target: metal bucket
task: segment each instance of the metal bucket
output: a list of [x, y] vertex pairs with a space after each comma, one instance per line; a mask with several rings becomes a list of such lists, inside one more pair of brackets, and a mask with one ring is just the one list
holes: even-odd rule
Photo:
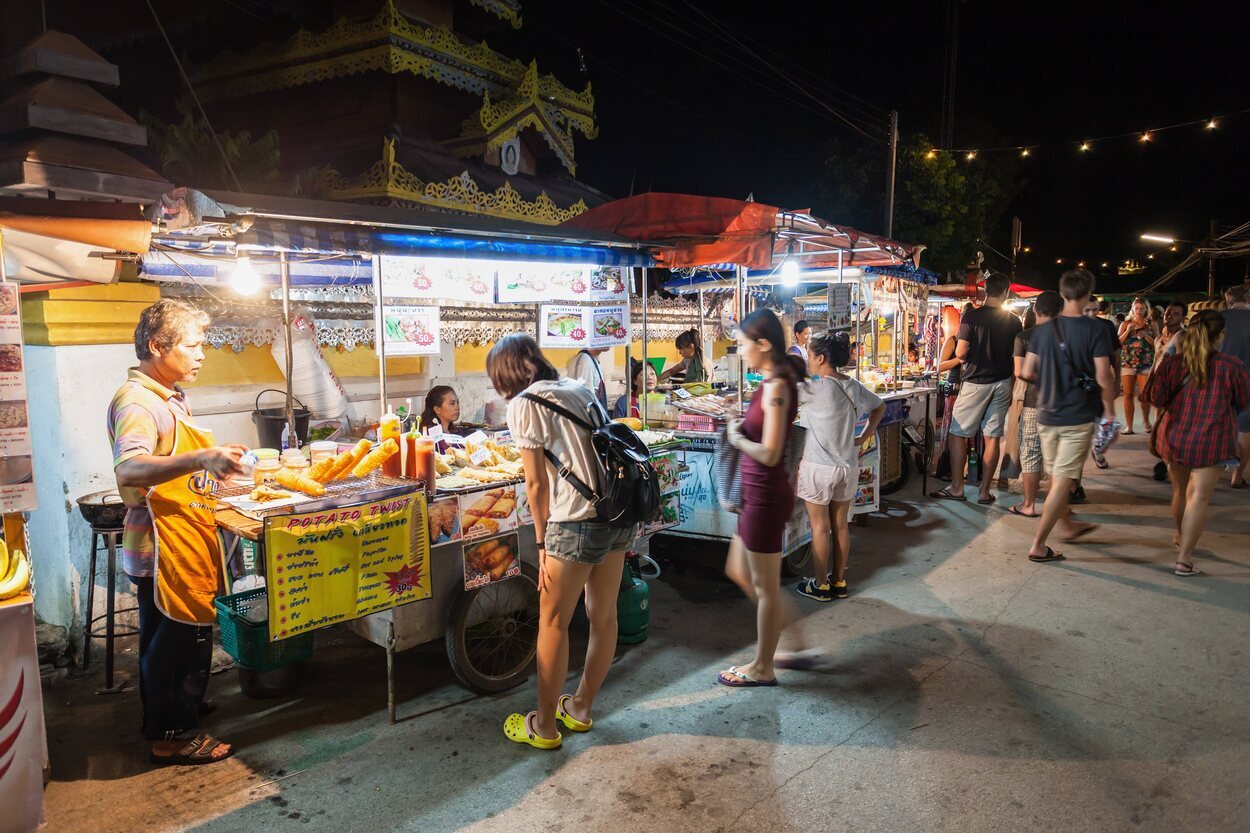
[[[256, 399], [252, 419], [256, 427], [258, 439], [258, 447], [281, 449], [283, 432], [286, 426], [286, 410], [285, 405], [275, 408], [259, 408], [259, 401], [263, 393], [276, 392], [285, 396], [285, 392], [277, 389], [267, 389], [260, 392]], [[311, 412], [295, 397], [293, 401], [299, 405], [293, 409], [297, 441], [289, 443], [290, 447], [299, 447], [307, 442]]]

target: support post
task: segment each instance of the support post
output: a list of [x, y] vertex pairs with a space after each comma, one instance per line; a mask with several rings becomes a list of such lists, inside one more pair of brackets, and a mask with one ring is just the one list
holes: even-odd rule
[[279, 254], [283, 322], [285, 338], [285, 362], [286, 394], [285, 411], [288, 433], [288, 448], [299, 448], [299, 440], [294, 417], [292, 372], [293, 374], [293, 353], [290, 299], [290, 275], [288, 253], [282, 250]]
[[[639, 403], [641, 418], [644, 424], [647, 424], [647, 394], [645, 382], [646, 374], [646, 366], [648, 362], [648, 285], [649, 271], [648, 267], [641, 267], [641, 288], [643, 319], [642, 326], [642, 339], [643, 373], [644, 384], [639, 392]], [[627, 403], [632, 383], [632, 379], [627, 379]]]
[[387, 623], [388, 632], [386, 648], [387, 668], [387, 695], [388, 717], [390, 725], [396, 725], [396, 706], [394, 676], [395, 636], [393, 619]]
[[[1207, 254], [1207, 291], [1208, 297], [1214, 299], [1216, 294], [1214, 272], [1214, 257], [1209, 251]], [[1210, 219], [1208, 246], [1213, 248], [1216, 235], [1216, 228], [1215, 219]]]
[[897, 159], [897, 154], [899, 134], [898, 125], [898, 110], [890, 112], [888, 158], [887, 163], [887, 181], [885, 207], [884, 236], [888, 238], [892, 237]]
[[381, 266], [380, 256], [374, 254], [373, 259], [375, 299], [375, 338], [379, 360], [378, 381], [379, 379], [380, 414], [385, 414], [387, 409], [386, 359], [385, 344]]

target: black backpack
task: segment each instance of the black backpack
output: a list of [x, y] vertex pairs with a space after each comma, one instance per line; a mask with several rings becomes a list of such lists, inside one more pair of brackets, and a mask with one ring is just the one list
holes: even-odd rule
[[571, 421], [588, 431], [598, 464], [598, 493], [579, 478], [549, 450], [543, 451], [562, 479], [595, 507], [597, 516], [595, 520], [615, 528], [626, 528], [652, 520], [658, 512], [661, 501], [658, 477], [651, 463], [647, 447], [633, 430], [622, 424], [609, 421], [601, 406], [590, 408], [600, 423], [596, 425], [577, 416], [566, 409], [534, 394], [524, 392], [522, 396]]

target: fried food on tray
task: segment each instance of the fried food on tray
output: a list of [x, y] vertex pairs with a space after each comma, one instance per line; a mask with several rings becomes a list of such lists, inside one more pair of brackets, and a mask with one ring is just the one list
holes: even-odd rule
[[522, 463], [518, 461], [514, 462], [505, 461], [497, 464], [486, 467], [486, 471], [497, 472], [511, 478], [518, 478], [523, 476], [524, 471]]
[[496, 454], [501, 460], [509, 462], [518, 462], [521, 458], [520, 451], [513, 446], [502, 445], [492, 440], [488, 440], [485, 444], [487, 448]]
[[497, 483], [504, 479], [500, 473], [488, 471], [476, 468], [469, 467], [461, 469], [457, 473], [458, 476], [473, 480], [480, 484], [486, 484]]
[[324, 495], [326, 491], [325, 487], [305, 474], [298, 474], [286, 469], [281, 469], [275, 478], [280, 485], [311, 496], [319, 496]]
[[363, 478], [381, 466], [383, 462], [398, 452], [399, 448], [394, 439], [387, 439], [386, 441], [363, 457], [352, 470], [352, 477]]
[[510, 516], [516, 510], [516, 503], [515, 499], [505, 498], [498, 501], [491, 506], [487, 513], [487, 517], [497, 519], [504, 519]]
[[278, 500], [286, 499], [292, 497], [291, 493], [264, 485], [260, 485], [253, 490], [249, 495], [249, 499], [253, 501], [263, 503]]
[[464, 515], [471, 517], [486, 516], [494, 504], [499, 500], [498, 496], [494, 496], [487, 494], [481, 497], [477, 500], [465, 510]]
[[451, 462], [451, 455], [445, 455], [434, 453], [434, 459], [436, 475], [448, 475], [452, 473]]
[[326, 477], [325, 482], [346, 477], [352, 470], [369, 452], [373, 444], [368, 440], [361, 439], [352, 450], [341, 453], [335, 459], [335, 465]]
[[436, 488], [440, 490], [450, 490], [465, 489], [482, 485], [477, 481], [455, 475], [440, 476], [436, 478]]
[[325, 483], [330, 479], [329, 476], [333, 470], [338, 458], [336, 455], [324, 459], [313, 465], [308, 472], [308, 476], [320, 483]]

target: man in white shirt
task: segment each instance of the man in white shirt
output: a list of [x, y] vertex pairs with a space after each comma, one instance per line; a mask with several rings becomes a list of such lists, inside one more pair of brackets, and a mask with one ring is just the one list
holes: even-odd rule
[[567, 378], [579, 380], [594, 393], [606, 411], [608, 407], [606, 385], [598, 357], [606, 352], [607, 348], [582, 349], [571, 359], [566, 368]]

